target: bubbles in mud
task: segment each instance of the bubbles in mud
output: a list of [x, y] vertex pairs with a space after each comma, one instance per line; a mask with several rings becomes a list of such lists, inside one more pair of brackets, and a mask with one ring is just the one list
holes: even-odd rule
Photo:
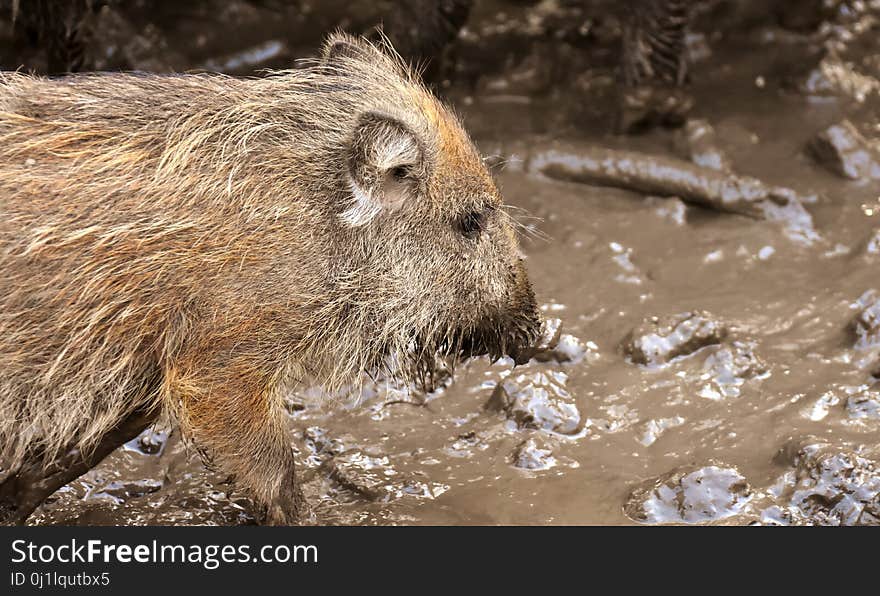
[[625, 506], [625, 512], [633, 520], [648, 524], [671, 523], [700, 523], [720, 520], [740, 513], [752, 498], [752, 491], [745, 479], [735, 468], [719, 465], [708, 465], [696, 469], [692, 467], [680, 468], [656, 479], [651, 480], [633, 491]]

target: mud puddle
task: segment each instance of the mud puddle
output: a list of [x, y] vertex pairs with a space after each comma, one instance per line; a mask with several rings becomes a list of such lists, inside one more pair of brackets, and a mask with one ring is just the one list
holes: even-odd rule
[[[712, 124], [718, 145], [737, 171], [808, 196], [814, 237], [788, 234], [784, 222], [750, 218], [688, 205], [680, 200], [556, 180], [531, 172], [526, 165], [546, 144], [563, 138], [570, 152], [597, 145], [680, 157], [676, 133], [662, 130], [632, 138], [609, 135], [612, 76], [605, 66], [584, 70], [542, 95], [518, 88], [524, 65], [473, 86], [454, 86], [448, 91], [484, 153], [492, 157], [505, 198], [523, 223], [527, 265], [547, 317], [561, 325], [556, 344], [522, 367], [476, 359], [463, 364], [435, 391], [427, 395], [389, 382], [365, 381], [364, 389], [328, 400], [313, 389], [289, 396], [291, 435], [316, 524], [608, 524], [655, 523], [880, 524], [880, 267], [880, 183], [866, 175], [853, 181], [818, 163], [807, 148], [818, 133], [847, 118], [871, 144], [880, 138], [878, 51], [848, 37], [844, 58], [814, 60], [815, 40], [762, 27], [717, 39], [692, 72], [696, 116]], [[32, 524], [251, 524], [244, 501], [182, 444], [174, 429], [159, 428], [113, 454], [102, 465], [60, 491], [33, 516]], [[549, 59], [541, 50], [525, 62]]]

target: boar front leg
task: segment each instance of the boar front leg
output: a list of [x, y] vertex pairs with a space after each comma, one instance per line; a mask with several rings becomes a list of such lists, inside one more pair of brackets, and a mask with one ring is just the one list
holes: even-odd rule
[[213, 353], [182, 360], [166, 374], [168, 406], [175, 412], [186, 435], [223, 471], [234, 475], [235, 483], [250, 493], [264, 514], [264, 522], [273, 525], [288, 525], [297, 523], [305, 511], [305, 501], [295, 479], [293, 453], [283, 407], [275, 388], [275, 371], [264, 362], [254, 362], [253, 351], [242, 354], [241, 344], [224, 350], [213, 349]]

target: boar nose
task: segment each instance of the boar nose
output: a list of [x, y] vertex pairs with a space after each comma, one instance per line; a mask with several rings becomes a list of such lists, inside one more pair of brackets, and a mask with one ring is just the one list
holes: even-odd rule
[[514, 347], [509, 350], [507, 355], [514, 360], [515, 365], [519, 366], [528, 363], [536, 351], [534, 349], [527, 347], [519, 347], [521, 348]]
[[543, 318], [537, 306], [536, 300], [522, 260], [516, 262], [514, 269], [514, 288], [512, 299], [511, 309], [514, 314], [514, 333], [511, 341], [506, 347], [507, 355], [514, 359], [517, 365], [526, 363], [534, 353], [534, 347], [539, 338]]
[[514, 266], [514, 289], [512, 297], [512, 305], [515, 311], [526, 312], [533, 314], [536, 318], [540, 318], [540, 314], [537, 307], [535, 296], [522, 259], [518, 259]]

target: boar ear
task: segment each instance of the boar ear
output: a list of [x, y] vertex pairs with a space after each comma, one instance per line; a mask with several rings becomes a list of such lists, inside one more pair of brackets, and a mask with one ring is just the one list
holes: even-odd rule
[[321, 52], [321, 61], [325, 64], [330, 64], [341, 59], [350, 59], [373, 60], [383, 58], [383, 53], [365, 39], [347, 34], [340, 31], [332, 34], [326, 39]]
[[343, 56], [353, 58], [357, 56], [359, 43], [354, 37], [341, 32], [337, 32], [329, 36], [325, 42], [321, 54], [322, 62], [329, 63]]
[[401, 121], [390, 116], [374, 112], [369, 112], [361, 116], [347, 147], [347, 173], [353, 196], [354, 204], [342, 214], [343, 220], [350, 225], [357, 226], [366, 224], [383, 211], [393, 211], [401, 207], [405, 201], [416, 194], [424, 181], [424, 153], [421, 143], [412, 130]]

